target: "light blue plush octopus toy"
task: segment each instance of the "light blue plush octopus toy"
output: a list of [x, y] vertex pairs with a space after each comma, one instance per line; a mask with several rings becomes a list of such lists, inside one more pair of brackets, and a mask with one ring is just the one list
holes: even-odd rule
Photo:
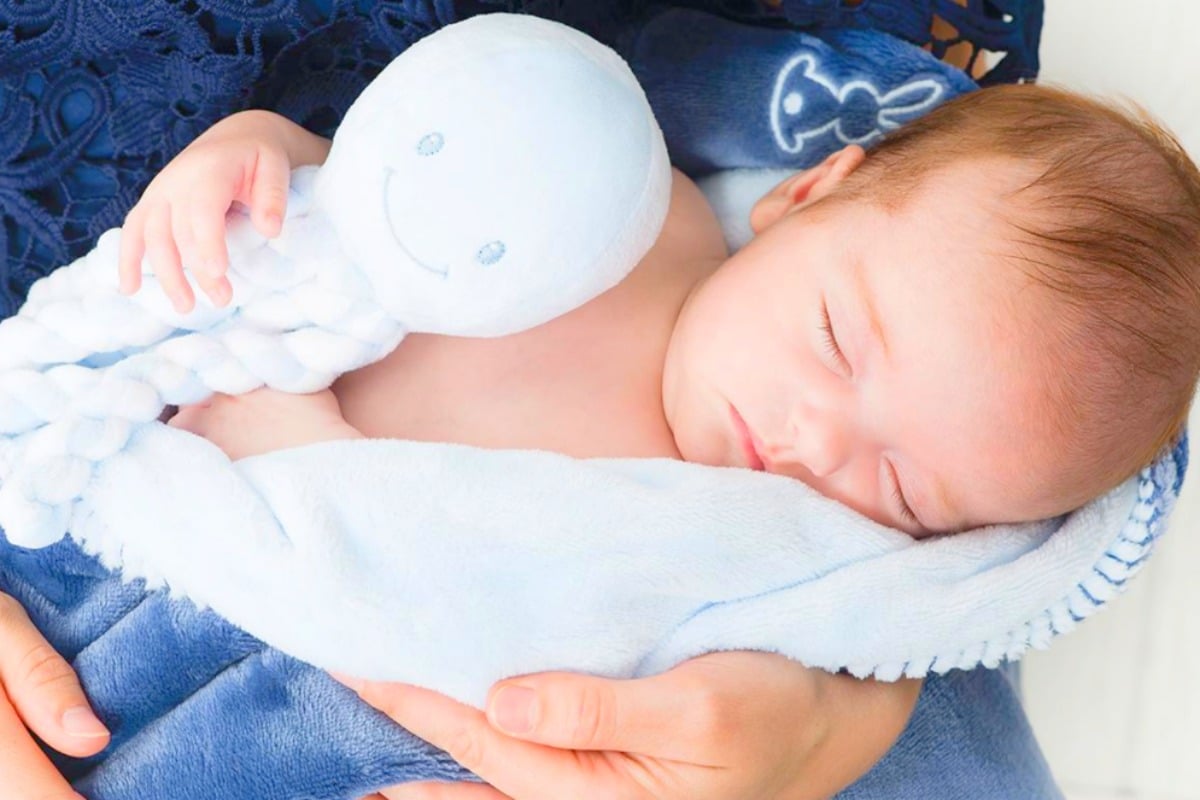
[[231, 216], [228, 231], [233, 302], [224, 309], [205, 304], [183, 317], [173, 311], [148, 274], [148, 289], [128, 298], [116, 291], [120, 228], [105, 232], [92, 252], [35, 284], [18, 314], [0, 325], [0, 524], [11, 542], [29, 547], [51, 544], [73, 527], [76, 501], [87, 491], [95, 466], [123, 449], [140, 426], [155, 425], [164, 406], [199, 403], [214, 393], [241, 394], [262, 386], [298, 393], [322, 390], [338, 376], [384, 357], [410, 332], [496, 337], [539, 325], [586, 302], [623, 279], [654, 242], [665, 218], [671, 188], [666, 146], [641, 89], [626, 63], [609, 49], [565, 26], [521, 15], [485, 15], [452, 25], [415, 44], [377, 77], [348, 111], [324, 166], [294, 171], [286, 221], [278, 238], [266, 241], [244, 217]]

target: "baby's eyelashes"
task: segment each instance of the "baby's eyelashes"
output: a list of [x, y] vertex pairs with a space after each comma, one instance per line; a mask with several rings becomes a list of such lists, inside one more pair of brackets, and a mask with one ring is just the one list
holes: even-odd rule
[[834, 371], [848, 378], [853, 377], [853, 369], [839, 344], [826, 303], [822, 300], [821, 309], [821, 317], [820, 328], [824, 338], [824, 346], [827, 353], [836, 368]]

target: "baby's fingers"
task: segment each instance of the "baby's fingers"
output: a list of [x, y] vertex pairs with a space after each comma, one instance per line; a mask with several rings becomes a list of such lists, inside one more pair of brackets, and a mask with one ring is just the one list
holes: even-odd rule
[[118, 267], [119, 289], [122, 294], [132, 295], [141, 287], [141, 264], [144, 253], [144, 241], [145, 229], [144, 214], [140, 213], [140, 209], [135, 208], [128, 216], [122, 228], [119, 246]]
[[178, 250], [174, 241], [170, 207], [164, 204], [152, 209], [146, 222], [145, 246], [155, 273], [163, 289], [179, 313], [188, 313], [194, 306], [194, 295], [184, 276]]
[[180, 252], [184, 262], [191, 271], [201, 289], [218, 307], [226, 305], [232, 297], [231, 287], [225, 276], [228, 268], [228, 257], [225, 235], [225, 214], [230, 202], [226, 193], [211, 191], [197, 198], [185, 216], [176, 216], [175, 225], [186, 229], [184, 236], [189, 243], [187, 250], [181, 245]]
[[249, 193], [250, 197], [251, 220], [255, 228], [265, 237], [272, 238], [280, 233], [285, 212], [290, 175], [290, 165], [285, 153], [279, 150], [264, 148], [260, 148]]
[[192, 225], [190, 221], [191, 214], [176, 205], [171, 209], [170, 218], [171, 235], [180, 260], [181, 267], [196, 273], [197, 262], [196, 257], [196, 245]]

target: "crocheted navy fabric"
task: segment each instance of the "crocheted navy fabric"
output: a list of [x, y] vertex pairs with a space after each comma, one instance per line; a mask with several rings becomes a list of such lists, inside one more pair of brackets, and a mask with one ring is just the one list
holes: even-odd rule
[[87, 251], [104, 230], [119, 225], [152, 176], [198, 134], [227, 114], [250, 107], [273, 108], [325, 135], [330, 135], [350, 103], [391, 58], [419, 38], [456, 18], [451, 2], [331, 2], [327, 0], [204, 0], [42, 0], [36, 3], [6, 0], [0, 6], [0, 234], [6, 259], [0, 286], [0, 318], [14, 312], [32, 281]]
[[[14, 313], [33, 280], [85, 253], [104, 230], [119, 225], [154, 173], [204, 129], [231, 112], [252, 107], [274, 109], [324, 136], [332, 133], [351, 101], [391, 58], [424, 35], [463, 16], [492, 11], [524, 11], [563, 21], [606, 41], [651, 4], [644, 0], [315, 0], [63, 0], [0, 0], [0, 250], [6, 258], [0, 273], [0, 319]], [[980, 49], [1010, 53], [989, 78], [1008, 81], [1034, 75], [1042, 0], [968, 0], [965, 8], [947, 0], [691, 0], [679, 3], [762, 25], [874, 27], [924, 45], [935, 13]], [[937, 54], [958, 39], [930, 43]]]

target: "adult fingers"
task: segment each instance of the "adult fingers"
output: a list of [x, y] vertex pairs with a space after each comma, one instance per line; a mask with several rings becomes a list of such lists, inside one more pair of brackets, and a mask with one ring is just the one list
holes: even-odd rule
[[18, 602], [9, 596], [0, 594], [0, 641], [4, 642], [0, 658], [0, 677], [7, 696], [25, 724], [56, 750], [77, 757], [94, 754], [108, 744], [109, 733], [91, 711], [75, 673], [67, 663], [43, 638]]
[[286, 206], [288, 186], [290, 181], [290, 166], [285, 153], [280, 150], [265, 148], [260, 148], [252, 179], [250, 191], [250, 200], [251, 220], [256, 229], [264, 236], [272, 239], [280, 233]]
[[[582, 798], [605, 798], [614, 796], [617, 785], [628, 783], [628, 778], [607, 754], [579, 753], [551, 748], [511, 738], [494, 729], [481, 712], [435, 692], [409, 685], [365, 683], [356, 687], [361, 697], [417, 736], [446, 751], [453, 759], [500, 791], [521, 800], [538, 800], [563, 797]], [[434, 791], [425, 787], [419, 791]], [[449, 791], [439, 786], [438, 791]]]
[[57, 771], [27, 731], [4, 692], [0, 689], [0, 786], [4, 787], [3, 796], [17, 798], [36, 798], [40, 800], [84, 800], [80, 795], [74, 792], [66, 781]]
[[152, 209], [146, 222], [145, 246], [157, 277], [163, 289], [179, 313], [188, 313], [194, 306], [194, 295], [184, 276], [178, 251], [173, 240], [171, 217], [171, 209], [165, 203]]
[[671, 673], [635, 680], [613, 680], [578, 674], [553, 672], [525, 676], [498, 683], [489, 694], [487, 717], [495, 727], [515, 737], [554, 747], [577, 750], [618, 751], [688, 762], [695, 760], [694, 740], [698, 727], [710, 727], [703, 717], [712, 711], [712, 697], [705, 687]]
[[403, 784], [384, 790], [374, 797], [380, 800], [513, 800], [508, 796], [486, 784], [462, 782], [457, 783], [437, 782], [420, 782]]

